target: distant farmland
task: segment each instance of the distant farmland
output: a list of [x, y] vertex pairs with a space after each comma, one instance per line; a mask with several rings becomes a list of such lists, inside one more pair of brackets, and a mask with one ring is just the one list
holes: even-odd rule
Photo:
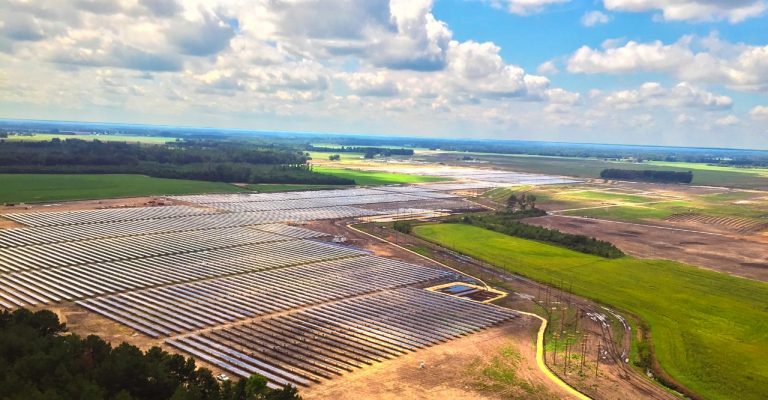
[[367, 171], [351, 169], [334, 168], [324, 167], [314, 167], [313, 171], [325, 174], [333, 175], [339, 177], [353, 179], [359, 185], [377, 185], [400, 184], [431, 182], [445, 181], [449, 179], [439, 177], [416, 175], [400, 173], [394, 173], [374, 171]]
[[768, 382], [768, 337], [765, 332], [768, 328], [768, 284], [734, 277], [669, 261], [626, 258], [611, 260], [575, 252], [542, 243], [512, 237], [468, 225], [442, 224], [418, 226], [414, 230], [418, 236], [539, 281], [572, 283], [572, 289], [575, 294], [623, 309], [641, 317], [650, 325], [657, 358], [666, 372], [683, 385], [707, 399], [763, 399]]
[[30, 136], [21, 136], [17, 135], [9, 136], [6, 140], [15, 141], [49, 141], [53, 139], [57, 139], [64, 140], [68, 139], [91, 140], [139, 143], [156, 144], [162, 144], [168, 142], [172, 142], [177, 139], [173, 137], [137, 136], [139, 135], [103, 135], [91, 134], [73, 135], [57, 134], [41, 133]]
[[225, 183], [172, 179], [154, 178], [141, 175], [101, 174], [0, 174], [0, 185], [3, 189], [0, 193], [0, 203], [39, 202], [139, 196], [201, 193], [210, 192], [237, 192], [245, 190], [236, 186]]
[[[617, 168], [637, 170], [669, 170], [681, 172], [693, 171], [693, 185], [724, 186], [738, 188], [749, 188], [764, 189], [768, 188], [768, 169], [762, 168], [742, 168], [711, 166], [706, 164], [690, 163], [662, 163], [652, 162], [642, 163], [612, 162], [594, 159], [580, 158], [513, 155], [497, 155], [466, 153], [459, 153], [470, 155], [478, 160], [488, 162], [488, 166], [510, 169], [521, 172], [549, 174], [566, 174], [570, 176], [590, 178], [599, 178], [601, 171], [608, 168]], [[419, 155], [419, 157], [432, 162], [456, 162], [458, 153], [439, 153], [432, 155]]]

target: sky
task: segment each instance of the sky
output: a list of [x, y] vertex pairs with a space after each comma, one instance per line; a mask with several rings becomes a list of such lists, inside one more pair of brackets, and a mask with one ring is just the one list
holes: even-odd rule
[[13, 118], [176, 125], [275, 131], [327, 132], [419, 136], [717, 147], [768, 148], [768, 0], [205, 0], [0, 0], [0, 118]]

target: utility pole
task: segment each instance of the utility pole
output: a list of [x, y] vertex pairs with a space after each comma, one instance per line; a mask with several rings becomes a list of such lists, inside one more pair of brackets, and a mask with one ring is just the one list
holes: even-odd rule
[[553, 365], [556, 365], [557, 353], [557, 340], [559, 336], [558, 332], [553, 335], [554, 340], [553, 353]]
[[596, 366], [595, 371], [595, 375], [596, 379], [598, 377], [598, 373], [600, 358], [601, 349], [601, 345], [602, 344], [598, 343], [597, 353]]

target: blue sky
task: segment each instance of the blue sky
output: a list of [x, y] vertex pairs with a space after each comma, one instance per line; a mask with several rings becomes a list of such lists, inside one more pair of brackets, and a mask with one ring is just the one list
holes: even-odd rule
[[0, 2], [0, 117], [208, 126], [259, 130], [389, 134], [643, 144], [768, 148], [768, 0], [364, 0], [64, 0], [54, 3], [42, 0], [8, 0]]

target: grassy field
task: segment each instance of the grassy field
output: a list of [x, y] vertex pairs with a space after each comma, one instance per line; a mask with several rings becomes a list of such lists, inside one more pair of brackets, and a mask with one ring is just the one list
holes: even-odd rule
[[572, 283], [574, 293], [634, 313], [650, 325], [657, 358], [666, 372], [683, 385], [707, 399], [764, 399], [768, 382], [768, 284], [734, 277], [669, 261], [637, 259], [628, 257], [611, 260], [575, 252], [558, 247], [513, 237], [467, 225], [443, 224], [417, 226], [414, 231], [418, 236], [539, 281]]
[[[364, 154], [360, 153], [344, 153], [322, 152], [304, 152], [309, 154], [312, 160], [316, 162], [318, 161], [327, 163], [338, 164], [344, 164], [362, 162], [364, 161]], [[331, 162], [328, 157], [335, 154], [337, 154], [340, 156], [340, 160]]]
[[0, 185], [3, 189], [0, 193], [0, 203], [16, 203], [23, 202], [27, 203], [106, 198], [157, 195], [185, 194], [209, 192], [236, 192], [246, 190], [229, 184], [223, 183], [186, 180], [154, 178], [141, 175], [99, 174], [0, 174]]
[[345, 178], [352, 179], [359, 185], [373, 185], [404, 184], [443, 181], [447, 179], [438, 177], [385, 172], [373, 171], [366, 171], [350, 169], [334, 168], [317, 166], [312, 169], [320, 173], [332, 175]]
[[177, 138], [165, 137], [133, 136], [131, 135], [97, 135], [93, 134], [83, 135], [72, 135], [50, 134], [45, 134], [41, 133], [33, 136], [19, 136], [17, 135], [11, 136], [6, 140], [13, 141], [49, 141], [55, 138], [63, 140], [68, 139], [93, 140], [126, 142], [155, 144], [162, 144], [171, 141], [175, 141]]
[[297, 184], [249, 184], [244, 187], [250, 190], [265, 193], [277, 192], [298, 191], [313, 190], [332, 189], [336, 189], [348, 187], [349, 186], [335, 185], [319, 185]]

